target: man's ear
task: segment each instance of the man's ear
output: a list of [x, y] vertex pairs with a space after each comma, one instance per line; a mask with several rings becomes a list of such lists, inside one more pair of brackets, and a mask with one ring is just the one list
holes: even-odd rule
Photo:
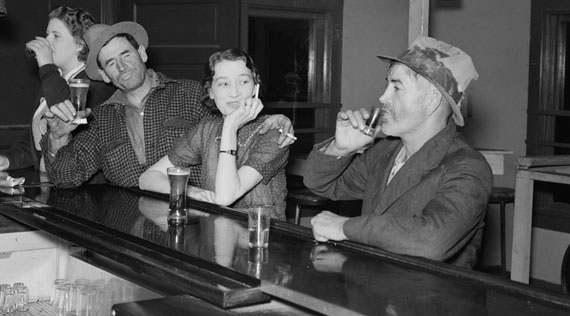
[[99, 69], [98, 70], [98, 71], [102, 78], [105, 83], [111, 83], [111, 80], [110, 79], [103, 70]]
[[428, 115], [432, 115], [441, 105], [443, 96], [441, 92], [437, 89], [431, 89], [426, 95], [425, 99], [425, 103], [427, 108], [427, 113]]
[[146, 63], [148, 59], [148, 54], [147, 56], [146, 50], [141, 44], [138, 49], [139, 55], [140, 55], [143, 62]]

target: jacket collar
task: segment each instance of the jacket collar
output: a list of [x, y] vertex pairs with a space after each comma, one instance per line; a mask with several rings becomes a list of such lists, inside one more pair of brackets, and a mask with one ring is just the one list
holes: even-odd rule
[[397, 200], [406, 192], [419, 183], [427, 171], [437, 168], [448, 151], [451, 144], [456, 134], [456, 126], [454, 122], [450, 120], [446, 126], [437, 134], [426, 142], [415, 154], [411, 156], [394, 177], [391, 181], [389, 185], [386, 185], [387, 180], [395, 159], [399, 151], [403, 145], [401, 141], [388, 153], [383, 158], [382, 164], [386, 166], [384, 173], [384, 178], [381, 187], [378, 193], [381, 197], [378, 207], [382, 214]]

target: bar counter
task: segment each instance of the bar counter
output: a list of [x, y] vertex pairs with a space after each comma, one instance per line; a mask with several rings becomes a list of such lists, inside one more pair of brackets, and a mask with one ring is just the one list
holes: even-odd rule
[[[348, 241], [342, 242], [316, 243], [309, 228], [272, 220], [268, 249], [264, 251], [248, 248], [247, 214], [228, 208], [189, 199], [190, 218], [186, 226], [172, 227], [167, 226], [168, 196], [104, 184], [94, 184], [75, 189], [59, 189], [44, 186], [0, 189], [0, 215], [34, 229], [40, 230], [79, 246], [81, 260], [117, 275], [158, 294], [161, 298], [114, 305], [115, 315], [252, 315], [261, 313], [273, 315], [570, 315], [570, 297], [492, 276], [421, 258], [397, 255], [372, 247]], [[38, 183], [40, 175], [28, 169], [9, 172], [12, 177], [24, 176], [28, 185]]]

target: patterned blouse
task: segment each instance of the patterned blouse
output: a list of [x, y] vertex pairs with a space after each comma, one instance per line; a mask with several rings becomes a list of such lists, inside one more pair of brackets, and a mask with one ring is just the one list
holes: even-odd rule
[[[285, 209], [286, 205], [285, 198], [287, 194], [285, 168], [288, 158], [288, 148], [279, 148], [277, 142], [279, 135], [278, 130], [271, 130], [262, 136], [258, 133], [266, 117], [259, 117], [255, 120], [248, 123], [239, 129], [237, 137], [237, 168], [248, 166], [258, 171], [263, 177], [261, 182], [250, 191], [235, 202], [230, 206], [237, 209], [245, 209], [257, 205], [275, 205], [272, 217], [278, 219], [285, 220]], [[168, 154], [170, 161], [177, 166], [185, 166], [201, 164], [201, 188], [214, 191], [221, 135], [223, 126], [223, 117], [211, 117], [202, 121], [174, 143]]]

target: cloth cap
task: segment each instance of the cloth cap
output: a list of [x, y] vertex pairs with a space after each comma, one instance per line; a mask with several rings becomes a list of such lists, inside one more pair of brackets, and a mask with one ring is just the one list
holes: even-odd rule
[[459, 126], [464, 126], [464, 120], [460, 110], [461, 102], [465, 91], [472, 80], [478, 79], [478, 74], [469, 55], [458, 48], [436, 39], [429, 37], [418, 37], [405, 52], [398, 57], [382, 56], [376, 56], [384, 61], [391, 62], [395, 61], [405, 65], [424, 77], [436, 87], [448, 101], [452, 109], [455, 123]]
[[146, 48], [148, 47], [148, 35], [145, 29], [139, 24], [135, 22], [125, 21], [127, 22], [120, 22], [112, 25], [100, 24], [96, 24], [89, 28], [85, 34], [84, 39], [89, 49], [89, 53], [87, 57], [86, 66], [86, 72], [90, 79], [102, 81], [103, 79], [98, 70], [97, 59], [100, 51], [107, 42], [116, 35], [125, 33], [130, 35], [142, 46]]

